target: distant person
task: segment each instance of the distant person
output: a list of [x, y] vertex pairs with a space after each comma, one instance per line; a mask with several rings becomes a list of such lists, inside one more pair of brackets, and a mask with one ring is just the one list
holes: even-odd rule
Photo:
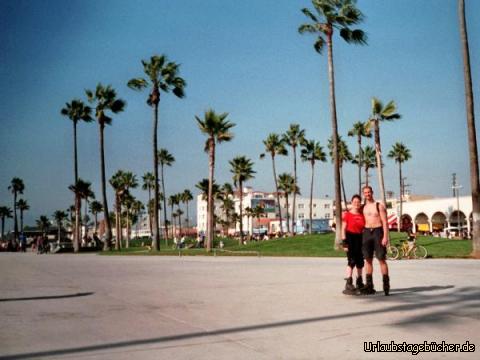
[[373, 258], [374, 254], [379, 262], [382, 275], [383, 275], [383, 286], [384, 294], [388, 297], [390, 289], [390, 283], [388, 267], [386, 260], [386, 248], [388, 244], [388, 240], [389, 234], [386, 209], [383, 204], [374, 200], [373, 195], [373, 189], [369, 186], [363, 187], [363, 194], [365, 199], [365, 203], [363, 208], [363, 212], [365, 219], [365, 227], [363, 231], [362, 244], [363, 253], [366, 263], [366, 284], [361, 293], [367, 295], [375, 293], [373, 282]]
[[[351, 209], [342, 213], [342, 244], [343, 248], [347, 253], [346, 284], [343, 293], [348, 295], [352, 295], [363, 289], [364, 285], [362, 277], [362, 272], [364, 265], [364, 259], [362, 251], [362, 235], [365, 224], [365, 219], [362, 211], [361, 198], [359, 195], [354, 195], [351, 200]], [[356, 288], [353, 284], [353, 270], [355, 267], [357, 271]]]
[[22, 232], [19, 237], [20, 243], [20, 251], [22, 252], [26, 252], [27, 243], [27, 239], [24, 233]]

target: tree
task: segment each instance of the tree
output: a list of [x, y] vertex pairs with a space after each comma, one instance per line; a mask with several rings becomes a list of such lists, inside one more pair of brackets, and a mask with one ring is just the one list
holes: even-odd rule
[[[106, 125], [110, 125], [112, 121], [111, 117], [106, 114], [109, 112], [116, 114], [123, 111], [126, 105], [125, 101], [121, 99], [117, 99], [116, 91], [109, 85], [104, 87], [100, 82], [96, 87], [95, 91], [90, 90], [86, 90], [86, 94], [89, 102], [96, 105], [95, 108], [95, 114], [99, 127], [100, 149], [101, 188], [102, 192], [104, 214], [107, 215], [109, 212], [106, 191], [105, 156], [104, 145], [104, 130]], [[106, 251], [110, 250], [112, 237], [111, 226], [109, 216], [104, 216], [105, 226], [105, 233], [104, 250]]]
[[287, 233], [291, 234], [290, 233], [290, 222], [289, 207], [288, 196], [293, 193], [300, 194], [299, 187], [295, 183], [294, 177], [290, 174], [286, 173], [281, 173], [278, 178], [278, 185], [280, 190], [283, 191], [286, 203], [286, 213], [287, 229]]
[[408, 161], [411, 157], [410, 151], [402, 142], [398, 142], [393, 145], [391, 150], [388, 155], [388, 157], [394, 159], [397, 164], [398, 162], [399, 168], [399, 194], [400, 201], [399, 214], [397, 222], [398, 233], [401, 231], [402, 219], [403, 192], [403, 188], [402, 165], [405, 161]]
[[[157, 163], [159, 163], [161, 168], [161, 174], [162, 192], [164, 195], [163, 199], [164, 207], [164, 218], [165, 240], [165, 246], [168, 242], [168, 227], [166, 223], [167, 218], [166, 205], [166, 199], [165, 195], [166, 193], [165, 189], [164, 172], [164, 166], [171, 166], [175, 160], [174, 156], [167, 151], [169, 150], [161, 148], [158, 152], [157, 156], [158, 158]], [[154, 202], [154, 211], [158, 211], [158, 206], [156, 207]], [[155, 222], [158, 218], [158, 216], [154, 214]]]
[[189, 205], [188, 207], [189, 202], [193, 200], [193, 196], [190, 190], [189, 189], [185, 189], [181, 195], [181, 200], [185, 205], [186, 203], [186, 227], [189, 228]]
[[[85, 206], [84, 221], [83, 221], [85, 225], [85, 236], [88, 232], [88, 209], [89, 203], [88, 199], [95, 199], [95, 195], [93, 191], [90, 186], [84, 188], [80, 194], [81, 198], [85, 200]], [[80, 220], [81, 222], [81, 217]], [[81, 228], [81, 223], [80, 226]]]
[[376, 166], [376, 156], [375, 149], [369, 145], [368, 145], [363, 149], [363, 153], [362, 160], [360, 163], [358, 155], [352, 161], [352, 163], [356, 164], [360, 164], [363, 168], [365, 173], [365, 186], [369, 186], [369, 169], [375, 168]]
[[[153, 173], [149, 172], [146, 172], [142, 177], [143, 182], [142, 187], [143, 190], [148, 190], [148, 203], [150, 203], [151, 199], [151, 190], [155, 188], [155, 178]], [[150, 211], [148, 212], [149, 226], [150, 234], [153, 234], [152, 221], [152, 212]]]
[[122, 201], [122, 205], [123, 205], [125, 209], [126, 227], [126, 243], [125, 248], [129, 248], [130, 237], [131, 225], [131, 220], [130, 218], [132, 214], [132, 209], [137, 200], [134, 196], [133, 196], [128, 192], [123, 196]]
[[[294, 176], [295, 184], [298, 184], [296, 164], [296, 148], [302, 144], [305, 140], [305, 130], [301, 129], [299, 124], [290, 124], [289, 128], [283, 136], [283, 141], [292, 148], [293, 152], [294, 170]], [[292, 225], [292, 231], [295, 235], [296, 229], [295, 221], [296, 207], [296, 193], [293, 193], [292, 216], [294, 221]]]
[[361, 187], [362, 181], [361, 177], [363, 156], [362, 141], [362, 137], [371, 137], [371, 135], [368, 131], [367, 127], [365, 123], [359, 121], [359, 122], [354, 123], [352, 129], [349, 129], [348, 136], [353, 137], [357, 136], [358, 150], [357, 154], [358, 158], [357, 166], [358, 164], [358, 194], [362, 194]]
[[231, 167], [230, 171], [233, 175], [233, 181], [239, 192], [239, 198], [240, 202], [239, 206], [240, 222], [240, 236], [239, 245], [243, 244], [243, 218], [242, 214], [243, 210], [243, 186], [245, 182], [253, 178], [255, 173], [256, 173], [253, 169], [253, 162], [245, 156], [238, 156], [233, 159], [229, 161]]
[[[158, 153], [157, 137], [159, 104], [161, 99], [161, 91], [168, 94], [171, 90], [176, 97], [181, 98], [185, 97], [184, 88], [187, 86], [185, 80], [179, 76], [179, 65], [173, 62], [169, 62], [165, 55], [155, 55], [150, 58], [150, 61], [142, 60], [143, 70], [147, 78], [134, 78], [129, 81], [128, 85], [131, 89], [140, 91], [146, 88], [150, 88], [147, 104], [153, 108], [153, 159], [154, 181], [154, 220], [153, 249], [159, 252], [160, 248], [159, 219], [158, 213], [159, 207], [158, 159], [157, 155]], [[165, 235], [166, 241], [168, 236], [167, 227], [165, 223]]]
[[[36, 224], [38, 228], [42, 231], [43, 235], [43, 236], [47, 236], [48, 231], [50, 226], [50, 222], [47, 216], [43, 215], [42, 215], [36, 220]], [[44, 246], [47, 246], [49, 244], [44, 244]]]
[[236, 125], [228, 120], [227, 121], [228, 113], [217, 114], [214, 110], [210, 109], [204, 113], [203, 120], [196, 115], [195, 118], [200, 130], [207, 138], [204, 150], [209, 154], [209, 185], [207, 203], [207, 242], [206, 244], [207, 252], [210, 252], [212, 247], [214, 235], [214, 210], [213, 189], [214, 179], [215, 157], [216, 144], [219, 143], [231, 141], [233, 138], [233, 134], [230, 129]]
[[460, 33], [462, 48], [465, 88], [466, 114], [468, 137], [468, 142], [470, 166], [470, 174], [472, 205], [472, 215], [473, 219], [472, 230], [472, 238], [473, 254], [476, 258], [480, 258], [480, 188], [479, 177], [478, 154], [476, 134], [476, 128], [474, 112], [474, 101], [471, 72], [468, 36], [467, 27], [465, 17], [465, 5], [464, 0], [458, 0], [458, 8], [460, 28]]
[[0, 206], [0, 210], [1, 226], [1, 239], [5, 238], [4, 237], [4, 232], [5, 218], [12, 218], [12, 211], [9, 207], [5, 206]]
[[75, 195], [75, 222], [73, 238], [74, 239], [73, 244], [75, 253], [79, 252], [80, 246], [80, 235], [81, 237], [80, 230], [80, 210], [82, 195], [86, 193], [90, 189], [91, 183], [83, 180], [80, 177], [76, 183], [77, 184], [70, 185], [69, 188]]
[[[309, 19], [311, 23], [301, 25], [298, 29], [300, 34], [309, 33], [314, 34], [317, 36], [314, 46], [315, 51], [321, 55], [326, 43], [328, 52], [328, 64], [331, 120], [333, 144], [334, 162], [334, 172], [336, 215], [336, 224], [341, 224], [341, 201], [340, 178], [340, 162], [337, 155], [338, 151], [338, 132], [336, 106], [333, 53], [333, 38], [334, 30], [337, 29], [341, 37], [348, 43], [365, 45], [367, 39], [366, 34], [360, 29], [351, 29], [350, 27], [363, 21], [363, 15], [352, 0], [312, 0], [312, 4], [317, 14], [316, 16], [308, 8], [303, 8], [302, 11]], [[341, 241], [341, 226], [336, 226], [336, 233], [335, 248], [339, 250]]]
[[280, 203], [280, 197], [277, 178], [276, 172], [275, 159], [275, 155], [281, 155], [285, 156], [289, 154], [285, 147], [284, 142], [278, 134], [272, 133], [268, 135], [267, 139], [263, 140], [263, 144], [265, 145], [265, 152], [259, 155], [262, 160], [265, 156], [265, 153], [268, 153], [270, 154], [272, 161], [273, 172], [276, 194], [277, 203], [279, 216], [280, 225], [280, 229], [283, 229], [282, 222], [282, 215]]
[[182, 225], [181, 218], [184, 213], [184, 211], [179, 208], [181, 207], [178, 207], [176, 212], [175, 212], [179, 220], [179, 236], [182, 236]]
[[372, 113], [368, 123], [369, 124], [367, 128], [370, 133], [373, 126], [374, 132], [374, 136], [376, 156], [376, 164], [381, 198], [386, 207], [386, 200], [383, 173], [383, 167], [380, 136], [380, 122], [387, 121], [391, 121], [402, 118], [400, 114], [396, 113], [397, 108], [393, 100], [388, 103], [384, 106], [380, 100], [374, 97], [372, 100]]
[[12, 178], [11, 183], [8, 187], [8, 188], [11, 192], [13, 195], [13, 201], [14, 223], [14, 236], [15, 242], [18, 238], [18, 232], [17, 209], [17, 195], [19, 194], [23, 194], [25, 187], [22, 179], [18, 178], [19, 177], [16, 177]]
[[61, 231], [63, 226], [63, 222], [67, 219], [68, 216], [65, 211], [59, 210], [58, 210], [54, 212], [53, 216], [57, 225], [57, 243], [60, 244], [61, 240]]
[[140, 217], [143, 213], [143, 210], [146, 208], [140, 200], [135, 200], [132, 205], [131, 207], [131, 211], [132, 217], [136, 219], [134, 222], [132, 219], [132, 224], [133, 222], [137, 224], [136, 232], [137, 238], [138, 236], [138, 222]]
[[301, 159], [305, 162], [310, 162], [312, 173], [311, 178], [310, 195], [309, 216], [310, 222], [309, 233], [312, 234], [313, 224], [313, 195], [314, 173], [314, 166], [317, 161], [326, 162], [326, 155], [322, 147], [319, 143], [314, 140], [305, 140], [302, 146], [301, 155]]
[[24, 212], [29, 210], [30, 208], [30, 207], [26, 200], [22, 199], [19, 199], [17, 202], [17, 208], [19, 209], [20, 213], [20, 232], [23, 233], [23, 216]]
[[174, 206], [179, 204], [179, 198], [178, 194], [174, 194], [169, 196], [168, 203], [171, 208], [171, 214], [173, 226], [172, 229], [172, 238], [176, 236], [176, 221], [174, 220], [178, 215], [174, 213]]
[[101, 212], [103, 212], [103, 208], [102, 204], [98, 201], [92, 201], [90, 204], [90, 211], [94, 216], [94, 231], [96, 234], [98, 227], [98, 214]]
[[[347, 145], [340, 135], [337, 142], [338, 146], [337, 157], [339, 161], [340, 171], [340, 179], [343, 196], [345, 205], [347, 204], [347, 198], [345, 190], [343, 172], [343, 167], [344, 163], [353, 161], [353, 157], [349, 150]], [[328, 141], [329, 154], [332, 159], [332, 163], [334, 161], [333, 144], [332, 137]]]

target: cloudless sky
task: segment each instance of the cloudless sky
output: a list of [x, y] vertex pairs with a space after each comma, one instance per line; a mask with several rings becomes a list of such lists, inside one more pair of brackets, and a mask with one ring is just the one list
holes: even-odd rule
[[[203, 150], [205, 139], [193, 119], [209, 108], [227, 113], [234, 126], [235, 140], [217, 146], [216, 179], [220, 183], [232, 180], [227, 161], [238, 155], [246, 155], [255, 162], [256, 178], [246, 184], [263, 191], [274, 191], [270, 159], [259, 160], [259, 155], [264, 150], [262, 142], [270, 132], [283, 133], [294, 121], [306, 130], [307, 138], [318, 140], [325, 148], [331, 133], [326, 52], [322, 57], [313, 51], [313, 35], [298, 35], [297, 27], [308, 20], [299, 10], [304, 7], [312, 8], [309, 0], [190, 0], [186, 1], [160, 0], [76, 0], [64, 1], [0, 0], [0, 205], [12, 206], [12, 197], [7, 188], [13, 176], [23, 178], [26, 188], [23, 196], [32, 208], [24, 215], [29, 225], [41, 214], [51, 215], [55, 210], [69, 208], [74, 196], [67, 188], [73, 181], [73, 127], [70, 120], [60, 115], [61, 108], [75, 97], [86, 101], [84, 90], [94, 88], [98, 82], [112, 85], [128, 104], [124, 112], [115, 116], [112, 125], [105, 130], [107, 179], [118, 169], [133, 171], [141, 182], [141, 176], [152, 168], [152, 109], [146, 105], [147, 92], [135, 92], [126, 87], [127, 80], [144, 75], [141, 60], [156, 54], [166, 54], [171, 60], [181, 64], [180, 74], [187, 82], [186, 99], [178, 99], [172, 94], [163, 94], [160, 103], [159, 147], [167, 148], [177, 160], [166, 172], [166, 195], [189, 189], [196, 195], [195, 183], [208, 176], [208, 157]], [[395, 100], [402, 120], [381, 125], [386, 188], [398, 194], [398, 166], [385, 156], [395, 142], [402, 141], [411, 150], [412, 159], [403, 166], [412, 193], [451, 196], [451, 173], [456, 173], [464, 195], [469, 193], [469, 172], [463, 72], [456, 0], [360, 0], [357, 5], [367, 17], [360, 26], [368, 35], [368, 46], [347, 45], [335, 34], [334, 55], [339, 131], [353, 152], [357, 152], [355, 139], [345, 136], [353, 123], [368, 119], [372, 95], [384, 101]], [[101, 198], [98, 125], [81, 123], [78, 127], [79, 177], [92, 182], [97, 198]], [[480, 1], [465, 0], [477, 119], [480, 100]], [[315, 197], [333, 196], [332, 166], [330, 161], [316, 168]], [[346, 192], [350, 197], [357, 189], [356, 166], [347, 164], [345, 168]], [[299, 183], [303, 196], [308, 196], [310, 176], [309, 164], [299, 163]], [[293, 159], [278, 157], [278, 172], [293, 171]], [[147, 193], [137, 188], [132, 193], [144, 202], [147, 198]], [[113, 209], [113, 193], [108, 185], [109, 207]], [[377, 175], [372, 171], [371, 182], [377, 190]], [[8, 220], [6, 230], [13, 227]]]

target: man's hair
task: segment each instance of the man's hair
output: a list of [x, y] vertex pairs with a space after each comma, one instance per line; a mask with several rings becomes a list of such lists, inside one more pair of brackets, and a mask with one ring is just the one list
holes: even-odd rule
[[373, 194], [373, 188], [371, 186], [367, 185], [368, 186], [364, 186], [362, 190], [362, 191], [366, 189], [369, 189]]

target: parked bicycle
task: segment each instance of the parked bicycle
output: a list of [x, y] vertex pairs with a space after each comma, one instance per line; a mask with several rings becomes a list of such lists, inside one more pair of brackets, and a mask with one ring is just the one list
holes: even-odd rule
[[395, 260], [400, 258], [417, 259], [423, 259], [427, 257], [428, 253], [427, 249], [423, 246], [415, 243], [411, 244], [405, 240], [398, 246], [392, 245], [390, 244], [387, 248], [387, 259], [391, 260]]

